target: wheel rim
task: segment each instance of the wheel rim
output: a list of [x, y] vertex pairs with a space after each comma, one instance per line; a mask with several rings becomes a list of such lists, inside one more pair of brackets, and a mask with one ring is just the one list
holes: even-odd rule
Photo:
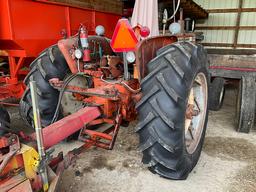
[[190, 154], [194, 153], [201, 139], [205, 123], [206, 114], [207, 112], [208, 92], [207, 79], [204, 73], [201, 72], [197, 74], [196, 78], [195, 78], [189, 95], [186, 112], [185, 127], [185, 140], [187, 152]]
[[[74, 93], [66, 92], [65, 92], [62, 98], [61, 102], [62, 112], [64, 116], [66, 116], [72, 114], [76, 112], [80, 109], [84, 107], [84, 103], [81, 101], [77, 100], [77, 98], [72, 94]], [[78, 76], [76, 77], [70, 81], [69, 86], [76, 86], [82, 88], [88, 88], [88, 82], [86, 78], [81, 76]], [[68, 75], [67, 79], [69, 77]]]
[[219, 104], [221, 104], [224, 96], [224, 85], [221, 90], [219, 101]]

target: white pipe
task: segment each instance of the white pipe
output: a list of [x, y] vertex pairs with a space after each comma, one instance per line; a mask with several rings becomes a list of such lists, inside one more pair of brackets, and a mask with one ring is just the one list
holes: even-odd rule
[[[174, 18], [174, 17], [176, 14], [179, 8], [180, 4], [180, 0], [178, 0], [178, 3], [175, 11], [171, 17], [166, 20], [169, 21], [173, 18]], [[172, 0], [174, 1], [176, 0]]]

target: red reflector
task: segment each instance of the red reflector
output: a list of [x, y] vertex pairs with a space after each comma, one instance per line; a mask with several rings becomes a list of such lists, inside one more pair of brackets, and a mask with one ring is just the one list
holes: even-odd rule
[[134, 51], [136, 46], [138, 42], [138, 39], [137, 39], [133, 30], [127, 19], [120, 19], [117, 24], [115, 30], [110, 44], [114, 52], [123, 52]]
[[148, 27], [144, 26], [145, 27], [141, 27], [140, 34], [143, 38], [145, 38], [149, 36], [150, 34], [150, 29]]

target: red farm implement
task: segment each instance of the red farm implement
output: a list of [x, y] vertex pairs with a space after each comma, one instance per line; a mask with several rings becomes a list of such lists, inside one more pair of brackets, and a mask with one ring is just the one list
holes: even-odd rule
[[57, 42], [59, 39], [69, 37], [75, 34], [80, 23], [85, 24], [90, 35], [93, 33], [96, 26], [100, 24], [104, 26], [106, 33], [104, 34], [108, 37], [111, 37], [115, 25], [120, 16], [119, 14], [99, 11], [78, 7], [70, 6], [66, 4], [51, 2], [47, 0], [1, 0], [0, 3], [0, 101], [6, 101], [11, 98], [20, 99], [25, 89], [23, 82], [24, 77], [28, 74], [28, 64], [45, 48]]

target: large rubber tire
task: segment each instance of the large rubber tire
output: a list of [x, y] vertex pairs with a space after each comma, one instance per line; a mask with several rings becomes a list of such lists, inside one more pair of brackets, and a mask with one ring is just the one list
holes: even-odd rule
[[10, 116], [8, 112], [4, 107], [0, 106], [0, 136], [4, 135], [4, 134], [9, 132], [5, 130], [8, 128], [11, 128], [9, 127], [10, 121]]
[[[208, 117], [208, 106], [206, 100], [206, 113], [202, 133], [198, 144], [195, 151], [191, 154], [187, 151], [185, 140], [185, 116], [189, 93], [195, 78], [199, 73], [203, 73], [206, 77], [207, 87], [209, 80], [207, 65], [207, 56], [202, 46], [185, 42], [183, 43], [175, 43], [162, 48], [157, 53], [158, 55], [148, 63], [148, 75], [142, 80], [141, 84], [143, 96], [136, 106], [139, 116], [139, 122], [136, 131], [139, 135], [140, 141], [140, 149], [143, 154], [142, 162], [148, 166], [150, 171], [158, 174], [163, 177], [177, 180], [186, 179], [189, 173], [197, 163], [202, 149]], [[207, 93], [208, 96], [208, 88]]]
[[[33, 61], [30, 66], [30, 71], [24, 81], [27, 87], [25, 91], [23, 96], [20, 101], [20, 114], [23, 120], [29, 125], [33, 126], [33, 117], [31, 97], [29, 82], [33, 80], [36, 81], [37, 89], [38, 102], [41, 119], [42, 126], [44, 127], [50, 124], [53, 118], [58, 100], [59, 95], [59, 91], [51, 86], [48, 79], [54, 78], [58, 78], [62, 81], [69, 72], [69, 68], [64, 57], [56, 45], [50, 47], [41, 53], [38, 58]], [[60, 111], [59, 118], [63, 117], [62, 116]]]
[[243, 76], [241, 80], [240, 80], [237, 98], [237, 104], [236, 119], [235, 117], [237, 130], [238, 132], [249, 133], [252, 128], [253, 128], [254, 124], [255, 116], [256, 96], [256, 86], [255, 77], [251, 76]]
[[225, 92], [225, 79], [220, 77], [216, 77], [211, 83], [209, 87], [209, 110], [216, 111], [220, 110], [223, 104]]

